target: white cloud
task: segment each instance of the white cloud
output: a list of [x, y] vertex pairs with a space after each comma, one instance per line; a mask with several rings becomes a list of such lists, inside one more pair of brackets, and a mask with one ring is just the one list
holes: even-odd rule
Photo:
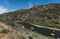
[[2, 14], [8, 12], [8, 11], [5, 7], [1, 6], [0, 7], [0, 14]]
[[27, 3], [29, 4], [29, 8], [31, 8], [33, 6], [32, 3]]
[[10, 6], [9, 1], [7, 0], [2, 1], [7, 5]]

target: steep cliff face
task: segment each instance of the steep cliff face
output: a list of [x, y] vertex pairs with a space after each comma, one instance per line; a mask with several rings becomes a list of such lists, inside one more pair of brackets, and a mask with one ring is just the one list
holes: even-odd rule
[[5, 20], [14, 21], [18, 21], [16, 22], [21, 21], [37, 21], [37, 22], [41, 21], [52, 22], [56, 22], [60, 23], [60, 4], [50, 4], [46, 5], [41, 5], [33, 6], [32, 8], [28, 9], [17, 10], [13, 12], [10, 12], [0, 15], [0, 20]]

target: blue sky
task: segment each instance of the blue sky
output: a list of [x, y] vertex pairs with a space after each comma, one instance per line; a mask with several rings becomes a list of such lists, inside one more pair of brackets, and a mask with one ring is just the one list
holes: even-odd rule
[[51, 3], [60, 3], [60, 0], [0, 0], [0, 13], [8, 12], [9, 11], [13, 11], [19, 9], [25, 9], [33, 7], [31, 6], [39, 5], [43, 5]]

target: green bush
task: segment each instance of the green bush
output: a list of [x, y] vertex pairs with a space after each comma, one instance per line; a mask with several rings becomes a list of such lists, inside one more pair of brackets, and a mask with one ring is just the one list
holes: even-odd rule
[[5, 34], [9, 32], [9, 30], [3, 29], [0, 33], [1, 33]]

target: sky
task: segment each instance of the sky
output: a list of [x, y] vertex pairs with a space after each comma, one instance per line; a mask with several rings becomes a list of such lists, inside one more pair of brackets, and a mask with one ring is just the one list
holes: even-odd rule
[[0, 0], [0, 14], [7, 12], [14, 11], [20, 9], [27, 9], [32, 7], [36, 5], [43, 5], [53, 3], [60, 3], [60, 0]]

